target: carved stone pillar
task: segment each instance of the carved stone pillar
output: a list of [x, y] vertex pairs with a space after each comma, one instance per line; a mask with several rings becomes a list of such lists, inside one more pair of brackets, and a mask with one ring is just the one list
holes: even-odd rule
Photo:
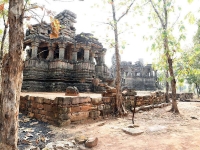
[[100, 54], [100, 62], [101, 64], [105, 64], [105, 53], [104, 52]]
[[54, 58], [54, 54], [55, 46], [49, 45], [48, 46], [48, 51], [49, 49], [48, 53], [49, 51], [47, 58], [47, 60], [53, 60]]
[[37, 58], [38, 49], [39, 43], [37, 42], [32, 42], [31, 45], [32, 52], [31, 53], [31, 58]]
[[58, 44], [59, 48], [59, 59], [64, 59], [65, 54], [65, 50], [66, 44], [62, 43], [60, 43]]
[[95, 54], [93, 51], [90, 56], [90, 60], [93, 64], [94, 60]]
[[72, 54], [72, 61], [77, 61], [77, 51], [73, 51]]
[[89, 49], [87, 48], [88, 49], [84, 49], [84, 61], [89, 61]]

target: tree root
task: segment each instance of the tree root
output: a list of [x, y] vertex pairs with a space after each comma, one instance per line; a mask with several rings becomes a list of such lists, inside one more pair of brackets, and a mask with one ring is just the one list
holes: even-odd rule
[[179, 110], [177, 109], [172, 108], [166, 112], [172, 112], [174, 114], [180, 114]]

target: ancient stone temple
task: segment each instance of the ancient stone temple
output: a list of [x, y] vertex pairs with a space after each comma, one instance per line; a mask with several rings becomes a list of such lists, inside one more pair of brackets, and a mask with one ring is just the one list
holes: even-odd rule
[[[122, 89], [126, 87], [126, 88], [138, 90], [156, 90], [158, 85], [157, 84], [157, 71], [153, 70], [152, 65], [150, 64], [145, 65], [144, 66], [142, 58], [134, 64], [131, 63], [133, 62], [121, 61], [121, 81]], [[112, 78], [113, 77], [116, 77], [116, 68], [115, 57], [113, 54], [112, 61], [112, 65], [110, 69]]]
[[109, 75], [109, 71], [107, 66], [105, 64], [104, 55], [105, 57], [106, 50], [100, 42], [91, 34], [87, 33], [83, 33], [76, 35], [75, 30], [74, 23], [76, 23], [76, 14], [68, 10], [65, 10], [54, 17], [58, 19], [61, 28], [60, 29], [58, 38], [52, 38], [51, 40], [49, 34], [53, 33], [51, 25], [44, 22], [38, 24], [32, 25], [32, 29], [27, 29], [25, 38], [24, 42], [24, 46], [27, 52], [27, 58], [26, 56], [25, 66], [23, 74], [24, 76], [22, 90], [25, 91], [64, 91], [67, 86], [76, 86], [79, 91], [91, 91], [93, 77], [98, 77], [104, 82], [106, 81]]

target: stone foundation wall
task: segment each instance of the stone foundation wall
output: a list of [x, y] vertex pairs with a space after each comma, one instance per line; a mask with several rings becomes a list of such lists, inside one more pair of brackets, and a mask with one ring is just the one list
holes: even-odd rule
[[[71, 123], [82, 123], [88, 119], [97, 119], [106, 115], [114, 114], [115, 97], [102, 97], [98, 98], [82, 97], [57, 97], [54, 99], [49, 99], [42, 97], [37, 97], [26, 95], [28, 96], [21, 96], [20, 99], [20, 110], [21, 112], [26, 114], [30, 117], [32, 117], [45, 122], [58, 126], [63, 126], [68, 125]], [[156, 95], [157, 94], [153, 94], [150, 96], [125, 96], [123, 97], [125, 106], [130, 110], [133, 106], [134, 104], [134, 100], [137, 100], [137, 106], [144, 106], [157, 104], [165, 102], [164, 101], [164, 94]]]
[[[193, 93], [177, 93], [176, 96], [176, 98], [180, 100], [180, 101], [184, 101], [188, 99], [193, 99]], [[169, 97], [172, 98], [172, 93], [169, 93]]]
[[134, 106], [134, 102], [136, 99], [136, 107], [146, 106], [151, 105], [156, 105], [161, 103], [165, 103], [165, 98], [164, 93], [160, 92], [161, 93], [152, 93], [151, 95], [143, 96], [124, 96], [124, 101], [125, 107], [129, 109], [133, 107]]

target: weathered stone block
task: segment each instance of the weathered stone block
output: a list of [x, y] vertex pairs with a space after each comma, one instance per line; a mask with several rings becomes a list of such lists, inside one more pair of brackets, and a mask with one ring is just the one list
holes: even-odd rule
[[58, 113], [61, 114], [69, 113], [70, 112], [70, 108], [66, 107], [59, 108], [58, 106]]
[[102, 98], [91, 98], [91, 101], [93, 105], [98, 105], [102, 103]]
[[82, 112], [89, 111], [91, 109], [91, 105], [82, 105], [84, 106], [80, 106], [80, 111], [84, 111]]
[[73, 105], [78, 104], [91, 102], [91, 98], [89, 97], [73, 97], [72, 99], [72, 103]]
[[70, 113], [79, 112], [80, 112], [80, 106], [73, 106], [71, 107], [70, 107], [69, 111], [70, 109]]
[[44, 110], [47, 111], [52, 111], [52, 107], [53, 109], [52, 105], [48, 104], [44, 104]]
[[89, 112], [80, 112], [76, 113], [72, 113], [67, 115], [70, 117], [71, 122], [75, 121], [84, 120], [88, 118], [89, 116]]
[[30, 100], [33, 101], [35, 100], [35, 96], [30, 96]]
[[71, 105], [72, 101], [72, 98], [70, 97], [65, 97], [63, 100], [63, 105]]
[[58, 105], [62, 105], [63, 103], [64, 98], [62, 97], [56, 97], [57, 103]]
[[28, 108], [28, 112], [32, 112], [32, 108]]
[[81, 144], [85, 143], [87, 140], [89, 138], [83, 135], [79, 135], [75, 137], [75, 139], [76, 143]]
[[59, 98], [57, 96], [52, 102], [51, 104], [58, 104]]
[[93, 119], [97, 119], [100, 115], [100, 111], [93, 110], [89, 112], [89, 117]]
[[55, 118], [57, 118], [59, 114], [51, 111], [47, 111], [46, 116], [48, 116], [54, 119]]
[[102, 101], [105, 103], [110, 103], [111, 102], [111, 98], [109, 97], [102, 97]]
[[44, 99], [44, 103], [47, 104], [51, 104], [53, 100], [45, 98]]
[[39, 103], [37, 105], [37, 109], [43, 109], [44, 107], [44, 105]]
[[31, 108], [36, 109], [37, 109], [37, 107], [38, 103], [32, 103]]
[[39, 110], [39, 114], [43, 115], [47, 115], [47, 111], [43, 110]]
[[68, 96], [79, 96], [79, 92], [77, 88], [78, 87], [72, 86], [70, 86], [66, 88], [66, 90], [65, 95]]
[[68, 120], [69, 118], [68, 114], [59, 114], [58, 117], [60, 120]]
[[35, 102], [39, 103], [43, 103], [44, 102], [44, 98], [42, 97], [36, 97], [35, 100]]
[[39, 112], [39, 110], [37, 109], [33, 109], [33, 113], [36, 114], [40, 113]]

